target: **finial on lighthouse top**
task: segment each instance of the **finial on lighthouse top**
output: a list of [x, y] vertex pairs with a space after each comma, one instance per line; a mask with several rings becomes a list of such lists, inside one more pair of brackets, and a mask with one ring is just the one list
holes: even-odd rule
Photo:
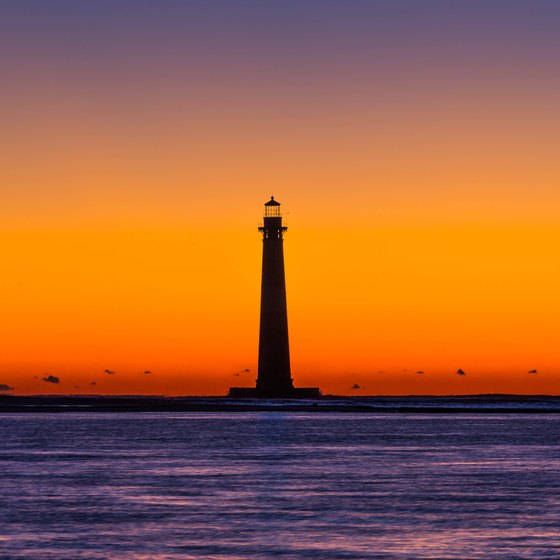
[[281, 217], [280, 208], [280, 203], [275, 200], [273, 195], [271, 199], [265, 203], [265, 217]]

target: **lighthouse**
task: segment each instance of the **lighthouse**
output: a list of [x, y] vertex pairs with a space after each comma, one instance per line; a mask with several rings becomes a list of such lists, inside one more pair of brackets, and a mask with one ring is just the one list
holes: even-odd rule
[[255, 388], [235, 387], [230, 388], [229, 396], [234, 397], [259, 398], [316, 398], [320, 396], [319, 388], [294, 388], [291, 373], [288, 328], [285, 272], [283, 246], [284, 235], [288, 228], [282, 224], [281, 204], [272, 197], [265, 205], [263, 225], [257, 229], [262, 235], [263, 246], [258, 359], [258, 375]]
[[265, 204], [263, 226], [258, 228], [262, 234], [263, 246], [260, 321], [258, 366], [257, 391], [264, 394], [281, 395], [293, 391], [293, 384], [291, 376], [287, 313], [286, 288], [283, 249], [283, 236], [287, 229], [282, 223], [282, 217], [279, 203], [273, 197]]

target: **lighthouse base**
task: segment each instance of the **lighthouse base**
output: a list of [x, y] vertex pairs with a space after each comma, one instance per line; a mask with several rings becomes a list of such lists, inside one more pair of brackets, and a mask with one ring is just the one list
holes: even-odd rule
[[249, 399], [270, 398], [295, 399], [316, 399], [322, 396], [319, 388], [293, 388], [283, 391], [263, 391], [256, 388], [248, 387], [231, 387], [229, 390], [228, 397], [233, 398], [245, 398]]

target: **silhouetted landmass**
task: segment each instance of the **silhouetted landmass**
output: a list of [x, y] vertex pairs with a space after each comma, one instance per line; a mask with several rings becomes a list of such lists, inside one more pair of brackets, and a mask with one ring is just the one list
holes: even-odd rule
[[428, 413], [432, 414], [447, 413], [453, 414], [464, 413], [560, 413], [560, 396], [536, 395], [525, 396], [511, 395], [423, 396], [396, 397], [392, 396], [364, 397], [349, 397], [325, 396], [319, 399], [246, 399], [222, 397], [176, 397], [154, 396], [17, 396], [4, 394], [0, 396], [0, 413], [11, 412], [58, 412], [220, 412], [277, 411], [390, 413]]

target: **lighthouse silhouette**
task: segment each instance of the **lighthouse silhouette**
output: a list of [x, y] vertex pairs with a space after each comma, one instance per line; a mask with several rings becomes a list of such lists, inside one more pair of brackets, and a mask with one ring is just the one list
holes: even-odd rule
[[260, 320], [258, 366], [258, 375], [255, 388], [243, 387], [231, 387], [228, 396], [244, 398], [316, 398], [320, 396], [319, 388], [294, 388], [291, 373], [288, 328], [285, 273], [283, 247], [283, 237], [288, 228], [282, 225], [281, 204], [272, 197], [265, 205], [263, 225], [257, 229], [262, 233], [263, 249]]

